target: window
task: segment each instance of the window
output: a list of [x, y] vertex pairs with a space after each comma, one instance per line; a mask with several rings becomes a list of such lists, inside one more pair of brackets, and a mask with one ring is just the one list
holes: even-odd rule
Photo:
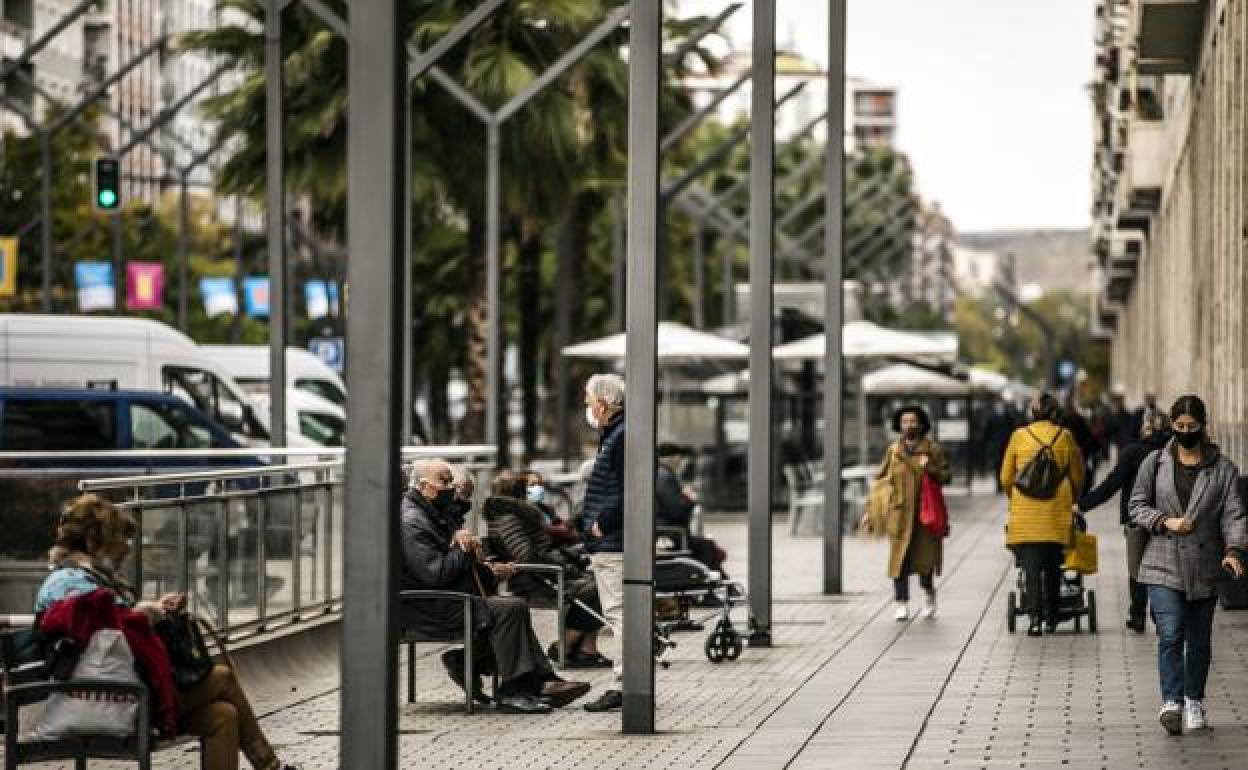
[[311, 412], [299, 411], [300, 434], [324, 446], [344, 446], [345, 421], [333, 415]]
[[40, 451], [111, 450], [116, 448], [115, 410], [112, 402], [89, 400], [39, 400], [9, 399], [4, 404], [3, 431], [3, 445], [6, 450]]
[[137, 449], [191, 449], [210, 448], [222, 446], [214, 438], [208, 427], [193, 419], [192, 415], [166, 404], [145, 404], [135, 403], [130, 406], [131, 431], [133, 447]]
[[248, 438], [267, 439], [268, 434], [244, 403], [236, 397], [231, 389], [211, 372], [189, 367], [166, 366], [162, 370], [165, 391], [179, 397], [211, 417], [228, 431]]
[[346, 400], [346, 394], [336, 384], [328, 380], [316, 379], [296, 379], [295, 388], [311, 393], [337, 405], [345, 406]]

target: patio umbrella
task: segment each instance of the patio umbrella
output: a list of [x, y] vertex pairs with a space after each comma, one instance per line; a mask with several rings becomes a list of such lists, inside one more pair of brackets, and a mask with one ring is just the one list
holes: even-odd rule
[[[749, 347], [729, 339], [697, 330], [675, 322], [666, 321], [658, 323], [657, 356], [661, 362], [682, 361], [747, 359], [749, 354]], [[626, 336], [623, 332], [598, 339], [566, 346], [561, 353], [568, 357], [606, 360], [621, 359], [625, 356]]]
[[[851, 321], [842, 326], [842, 344], [844, 357], [888, 357], [927, 356], [950, 358], [956, 356], [956, 337], [952, 341], [952, 346], [948, 339], [932, 339], [922, 335], [883, 327], [868, 321]], [[825, 358], [826, 334], [820, 333], [775, 348], [773, 354], [776, 360], [808, 360]]]

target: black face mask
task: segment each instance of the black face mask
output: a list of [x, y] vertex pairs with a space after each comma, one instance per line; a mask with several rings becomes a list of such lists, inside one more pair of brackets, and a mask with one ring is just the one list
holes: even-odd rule
[[903, 435], [907, 440], [914, 441], [921, 437], [921, 429], [917, 428], [908, 428], [903, 431]]
[[471, 509], [471, 502], [456, 497], [450, 503], [448, 512], [453, 516], [461, 520], [464, 519]]
[[1188, 432], [1175, 432], [1174, 436], [1179, 445], [1186, 449], [1191, 449], [1195, 448], [1201, 444], [1204, 434], [1203, 430]]
[[451, 513], [453, 504], [455, 501], [455, 490], [451, 488], [439, 490], [432, 502], [434, 507], [439, 511], [445, 514]]

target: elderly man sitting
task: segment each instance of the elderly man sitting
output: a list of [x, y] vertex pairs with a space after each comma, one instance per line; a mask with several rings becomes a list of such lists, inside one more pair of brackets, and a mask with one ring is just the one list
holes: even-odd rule
[[[446, 590], [476, 595], [474, 609], [476, 632], [486, 643], [475, 647], [493, 652], [490, 662], [499, 675], [499, 709], [516, 713], [548, 713], [552, 707], [564, 706], [589, 691], [587, 683], [564, 681], [555, 676], [533, 630], [529, 610], [523, 599], [488, 596], [497, 580], [511, 576], [511, 565], [482, 562], [480, 541], [463, 526], [463, 512], [455, 503], [456, 493], [452, 468], [441, 460], [419, 461], [413, 469], [409, 489], [402, 500], [400, 533], [403, 552], [400, 588]], [[463, 628], [463, 608], [459, 601], [411, 602], [401, 607], [400, 625], [431, 634], [451, 634]], [[462, 648], [442, 654], [449, 675], [461, 686], [470, 686], [462, 680]], [[472, 683], [474, 697], [482, 698], [479, 681]]]

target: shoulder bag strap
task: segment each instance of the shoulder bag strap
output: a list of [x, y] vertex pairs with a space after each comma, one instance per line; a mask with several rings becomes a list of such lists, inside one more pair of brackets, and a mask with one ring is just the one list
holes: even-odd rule
[[224, 642], [218, 633], [212, 626], [197, 615], [193, 615], [192, 622], [196, 623], [210, 638], [219, 651], [220, 656], [231, 670], [237, 672], [237, 668]]

